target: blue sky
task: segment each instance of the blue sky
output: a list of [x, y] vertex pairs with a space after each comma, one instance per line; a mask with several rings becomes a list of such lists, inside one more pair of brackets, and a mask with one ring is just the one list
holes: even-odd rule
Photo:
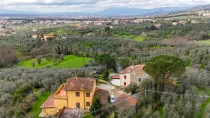
[[108, 8], [122, 7], [131, 8], [143, 8], [150, 9], [148, 8], [167, 7], [188, 6], [197, 5], [210, 4], [210, 0], [0, 0], [1, 9], [7, 10], [26, 11], [48, 12], [83, 12], [88, 13], [94, 12], [101, 11]]

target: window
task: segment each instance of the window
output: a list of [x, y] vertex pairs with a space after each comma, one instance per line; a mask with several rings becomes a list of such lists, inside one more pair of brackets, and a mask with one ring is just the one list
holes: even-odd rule
[[142, 82], [142, 80], [143, 79], [139, 78], [139, 82]]
[[80, 92], [76, 92], [76, 96], [79, 97], [80, 96]]
[[86, 97], [90, 97], [90, 92], [86, 92]]
[[76, 108], [80, 108], [80, 103], [76, 103]]
[[86, 102], [86, 106], [89, 107], [90, 107], [90, 102]]
[[124, 82], [124, 86], [126, 86], [126, 82]]
[[125, 74], [124, 79], [126, 79], [126, 75]]

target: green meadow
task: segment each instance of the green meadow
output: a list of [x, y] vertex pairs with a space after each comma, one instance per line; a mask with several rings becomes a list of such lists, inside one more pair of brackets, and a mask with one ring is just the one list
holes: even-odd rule
[[210, 40], [206, 40], [202, 41], [197, 41], [199, 44], [204, 45], [210, 45]]
[[29, 114], [34, 118], [39, 118], [39, 114], [41, 113], [41, 108], [40, 110], [41, 105], [46, 101], [44, 100], [48, 100], [47, 99], [51, 94], [51, 92], [47, 91], [42, 94], [44, 95], [40, 95], [40, 93], [38, 92], [36, 93], [37, 97], [37, 99], [32, 105], [31, 110], [27, 113]]
[[133, 39], [138, 42], [143, 42], [146, 38], [146, 36], [138, 35], [139, 36], [135, 36]]
[[41, 59], [41, 63], [39, 65], [36, 60], [36, 59], [33, 58], [33, 59], [26, 60], [18, 63], [15, 67], [18, 68], [43, 68], [47, 67], [52, 68], [79, 68], [84, 66], [84, 65], [89, 63], [90, 59], [91, 58], [84, 57], [80, 57], [73, 55], [67, 55], [69, 56], [64, 56], [64, 60], [58, 61], [60, 62], [55, 62], [52, 60], [48, 60], [44, 58]]

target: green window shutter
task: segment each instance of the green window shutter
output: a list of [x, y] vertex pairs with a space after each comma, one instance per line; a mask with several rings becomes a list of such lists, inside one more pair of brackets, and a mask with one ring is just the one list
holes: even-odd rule
[[139, 82], [142, 82], [141, 78], [139, 78]]

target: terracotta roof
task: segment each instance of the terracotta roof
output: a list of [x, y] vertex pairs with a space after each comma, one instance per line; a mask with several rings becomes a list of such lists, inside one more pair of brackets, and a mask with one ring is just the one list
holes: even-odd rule
[[76, 78], [72, 78], [68, 79], [63, 89], [67, 91], [78, 90], [82, 90], [91, 91], [93, 90], [95, 78], [84, 78], [78, 77]]
[[120, 72], [121, 73], [129, 73], [135, 71], [143, 71], [143, 69], [144, 65], [132, 65], [128, 67]]
[[55, 35], [51, 33], [47, 34], [44, 34], [44, 36], [48, 36], [53, 37]]
[[117, 98], [116, 99], [114, 103], [116, 107], [121, 108], [129, 106], [133, 106], [137, 104], [136, 103], [139, 101], [137, 99], [129, 95], [123, 94], [122, 94]]
[[108, 102], [109, 91], [104, 90], [102, 89], [96, 88], [96, 90], [94, 96], [98, 93], [101, 99], [102, 104], [107, 104]]
[[110, 78], [115, 79], [120, 79], [120, 75], [114, 75]]
[[54, 107], [54, 104], [53, 95], [52, 95], [48, 97], [48, 99], [44, 102], [40, 108], [43, 108], [41, 109], [46, 108], [50, 108]]

